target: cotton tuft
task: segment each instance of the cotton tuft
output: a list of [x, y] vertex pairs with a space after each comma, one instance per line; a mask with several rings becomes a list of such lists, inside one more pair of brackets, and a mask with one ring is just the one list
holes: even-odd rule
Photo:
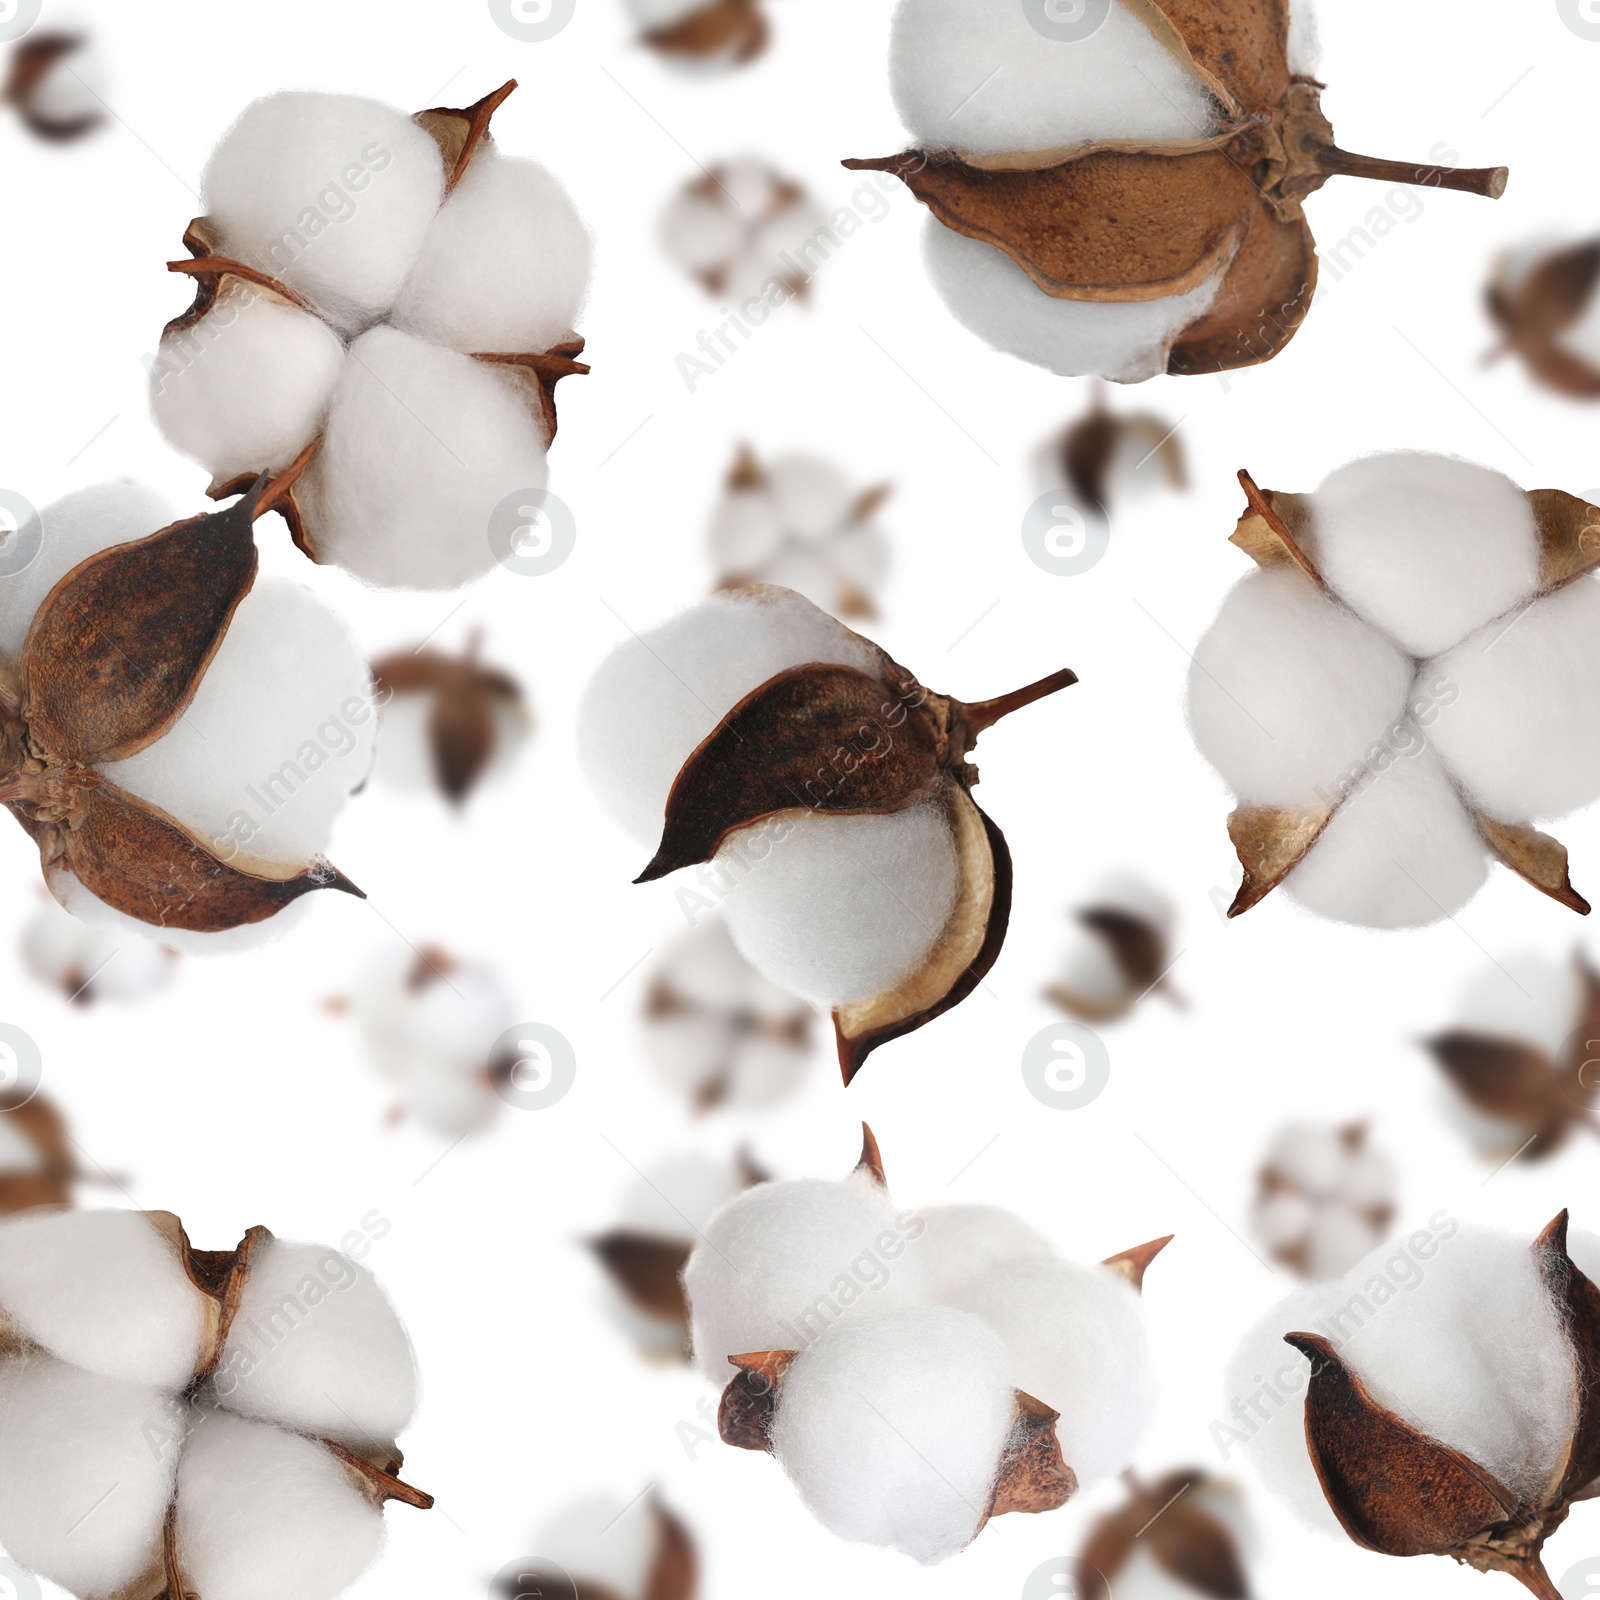
[[929, 1296], [934, 1302], [960, 1304], [964, 1292], [994, 1269], [1022, 1259], [1052, 1255], [1052, 1245], [1043, 1235], [1015, 1214], [998, 1207], [974, 1204], [922, 1208], [917, 1212], [925, 1231], [915, 1247], [929, 1282]]

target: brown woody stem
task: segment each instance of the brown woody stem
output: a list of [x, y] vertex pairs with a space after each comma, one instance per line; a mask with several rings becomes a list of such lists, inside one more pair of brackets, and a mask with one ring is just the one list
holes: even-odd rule
[[970, 739], [975, 741], [981, 733], [1012, 713], [1077, 683], [1077, 675], [1069, 669], [1063, 669], [1035, 683], [996, 699], [969, 704], [964, 709], [965, 723]]
[[1311, 152], [1319, 170], [1328, 175], [1342, 175], [1454, 190], [1499, 199], [1505, 192], [1509, 175], [1508, 168], [1466, 169], [1408, 163], [1368, 157], [1347, 152], [1333, 146], [1318, 144]]
[[1538, 1558], [1533, 1557], [1525, 1561], [1516, 1563], [1511, 1569], [1512, 1575], [1540, 1600], [1563, 1600], [1560, 1590], [1556, 1587]]

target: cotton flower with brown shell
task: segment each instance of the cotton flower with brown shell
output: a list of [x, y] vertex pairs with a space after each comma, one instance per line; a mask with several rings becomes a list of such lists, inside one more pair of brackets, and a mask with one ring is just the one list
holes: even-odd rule
[[1370, 1144], [1367, 1125], [1359, 1123], [1337, 1128], [1315, 1123], [1295, 1123], [1283, 1128], [1269, 1144], [1258, 1174], [1258, 1195], [1251, 1218], [1256, 1235], [1277, 1260], [1309, 1280], [1327, 1280], [1341, 1276], [1384, 1240], [1395, 1215], [1396, 1173], [1388, 1155]]
[[1544, 238], [1500, 256], [1486, 295], [1488, 312], [1503, 337], [1495, 356], [1508, 351], [1520, 357], [1536, 381], [1560, 394], [1580, 400], [1600, 400], [1600, 238], [1567, 244]]
[[36, 29], [24, 35], [11, 50], [8, 73], [0, 84], [0, 105], [11, 105], [29, 132], [47, 143], [73, 142], [107, 123], [105, 104], [98, 90], [104, 88], [97, 50], [89, 36], [77, 31]]
[[1081, 510], [1108, 519], [1119, 506], [1146, 497], [1163, 487], [1176, 492], [1188, 488], [1187, 464], [1176, 424], [1152, 413], [1112, 411], [1106, 402], [1104, 386], [1096, 384], [1090, 410], [1065, 428], [1041, 450], [1041, 474], [1051, 486], [1065, 489]]
[[1066, 952], [1059, 976], [1045, 989], [1045, 997], [1075, 1018], [1088, 1022], [1104, 1022], [1125, 1017], [1144, 996], [1157, 991], [1180, 1009], [1185, 1003], [1167, 975], [1176, 958], [1171, 948], [1174, 917], [1172, 904], [1158, 891], [1130, 874], [1106, 878], [1072, 915], [1079, 931]]

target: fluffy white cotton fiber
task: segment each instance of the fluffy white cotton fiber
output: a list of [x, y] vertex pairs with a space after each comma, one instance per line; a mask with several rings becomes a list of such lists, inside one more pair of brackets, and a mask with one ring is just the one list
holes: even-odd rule
[[1286, 564], [1248, 574], [1228, 594], [1217, 619], [1195, 650], [1188, 682], [1189, 721], [1197, 745], [1242, 802], [1256, 806], [1331, 803], [1351, 769], [1364, 764], [1403, 714], [1413, 675], [1413, 664], [1385, 638], [1327, 596], [1297, 568]]
[[0, 658], [18, 658], [37, 610], [61, 578], [88, 557], [114, 545], [145, 537], [178, 520], [179, 514], [163, 494], [123, 480], [76, 491], [47, 506], [40, 513], [42, 537], [38, 555], [22, 571], [0, 576]]
[[0, 1309], [24, 1336], [76, 1366], [111, 1377], [172, 1389], [183, 1389], [195, 1373], [206, 1316], [206, 1299], [188, 1278], [173, 1246], [141, 1214], [119, 1210], [22, 1215], [0, 1222]]
[[178, 1480], [178, 1539], [187, 1583], [206, 1600], [329, 1600], [349, 1587], [377, 1558], [384, 1541], [383, 1517], [357, 1486], [353, 1476], [320, 1445], [279, 1429], [209, 1412], [203, 1414], [185, 1452]]
[[1006, 1342], [1010, 1384], [1062, 1413], [1057, 1429], [1063, 1457], [1084, 1490], [1128, 1467], [1153, 1412], [1154, 1391], [1138, 1291], [1106, 1267], [1081, 1265], [1051, 1257], [1024, 1257], [970, 1282], [954, 1299], [957, 1305], [987, 1321]]
[[585, 299], [592, 270], [593, 240], [569, 196], [552, 174], [535, 162], [507, 157], [492, 147], [480, 151], [430, 226], [418, 258], [393, 307], [390, 320], [398, 327], [461, 352], [540, 352], [571, 338]]
[[0, 1367], [0, 1546], [30, 1570], [79, 1596], [107, 1596], [143, 1576], [159, 1560], [161, 1535], [172, 1491], [183, 1427], [183, 1403], [143, 1385], [88, 1373], [41, 1355], [25, 1355]]
[[932, 283], [949, 310], [963, 326], [996, 349], [1064, 376], [1097, 375], [1118, 382], [1135, 383], [1164, 373], [1172, 343], [1181, 332], [1204, 314], [1222, 286], [1220, 274], [1185, 294], [1141, 302], [1093, 302], [1058, 298], [1045, 293], [1011, 257], [994, 245], [959, 234], [930, 216], [924, 225], [923, 258]]
[[408, 1425], [417, 1404], [417, 1375], [410, 1341], [383, 1290], [367, 1269], [328, 1247], [273, 1240], [255, 1252], [246, 1286], [213, 1386], [216, 1400], [230, 1411], [283, 1424], [354, 1447], [392, 1442]]
[[659, 1550], [661, 1537], [659, 1520], [650, 1500], [625, 1501], [616, 1495], [594, 1494], [567, 1504], [541, 1524], [532, 1547], [540, 1557], [558, 1564], [573, 1580], [621, 1600], [646, 1600], [648, 1581]]
[[305, 295], [346, 332], [358, 331], [386, 310], [404, 282], [444, 196], [445, 166], [434, 138], [399, 110], [356, 96], [287, 91], [248, 105], [214, 150], [202, 178], [204, 209], [220, 230], [220, 252], [266, 272]]
[[1044, 1236], [1018, 1216], [999, 1207], [975, 1204], [921, 1208], [917, 1214], [925, 1230], [916, 1247], [928, 1284], [930, 1298], [939, 1303], [950, 1302], [991, 1271], [1016, 1260], [1050, 1255], [1053, 1247]]
[[[886, 815], [827, 815], [796, 811], [782, 815], [787, 836], [773, 842], [765, 856], [740, 876], [724, 905], [730, 931], [740, 951], [768, 977], [820, 1007], [835, 1007], [881, 994], [918, 969], [943, 934], [959, 892], [959, 856], [943, 804], [927, 800], [907, 810]], [[739, 845], [753, 830], [741, 830], [725, 843], [715, 859], [730, 862], [730, 875], [736, 876]]]
[[1292, 73], [1304, 76], [1314, 76], [1318, 69], [1321, 57], [1321, 43], [1318, 16], [1310, 0], [1292, 0], [1289, 19], [1290, 23], [1287, 47], [1288, 64]]
[[928, 1565], [949, 1558], [969, 1543], [982, 1522], [1016, 1411], [1005, 1345], [982, 1319], [946, 1308], [877, 1312], [836, 1328], [799, 1356], [784, 1379], [771, 1433], [773, 1449], [809, 1509], [829, 1529], [844, 1539], [892, 1547]]
[[1055, 39], [1036, 24], [1047, 8], [1030, 9], [1014, 0], [901, 0], [894, 17], [891, 51], [891, 84], [901, 118], [921, 148], [980, 156], [1038, 154], [1105, 140], [1201, 140], [1214, 130], [1219, 109], [1185, 53], [1122, 0], [1112, 0], [1104, 23], [1083, 38]]
[[813, 662], [841, 664], [876, 673], [879, 659], [870, 645], [801, 596], [779, 589], [760, 588], [719, 594], [644, 635], [629, 638], [604, 661], [585, 692], [579, 711], [578, 750], [584, 772], [605, 809], [642, 844], [654, 847], [660, 839], [667, 796], [684, 762], [738, 702], [781, 671]]
[[802, 1180], [759, 1185], [735, 1197], [712, 1218], [686, 1267], [683, 1280], [693, 1309], [693, 1346], [701, 1371], [720, 1386], [736, 1375], [727, 1356], [801, 1347], [813, 1343], [827, 1328], [856, 1314], [916, 1304], [927, 1298], [923, 1269], [910, 1246], [919, 1231], [914, 1218], [900, 1216], [884, 1189], [863, 1172], [841, 1182]]
[[301, 502], [318, 542], [318, 555], [377, 587], [431, 589], [456, 587], [489, 571], [495, 563], [489, 519], [501, 500], [517, 491], [542, 490], [548, 481], [545, 446], [520, 380], [483, 362], [388, 327], [377, 327], [352, 343], [332, 404], [323, 446], [301, 481]]
[[310, 590], [286, 579], [261, 579], [242, 602], [189, 707], [166, 735], [132, 757], [102, 767], [107, 779], [152, 803], [189, 829], [225, 860], [245, 870], [284, 877], [303, 867], [328, 848], [334, 819], [350, 793], [364, 781], [371, 765], [375, 722], [369, 669], [345, 623]]
[[344, 361], [344, 346], [338, 336], [318, 318], [251, 286], [234, 280], [196, 326], [164, 335], [151, 376], [151, 408], [155, 421], [169, 444], [200, 462], [217, 480], [228, 481], [242, 474], [284, 470], [319, 431]]
[[1521, 614], [1493, 621], [1431, 664], [1428, 671], [1453, 683], [1459, 698], [1442, 712], [1433, 731], [1438, 751], [1479, 808], [1504, 821], [1525, 823], [1558, 817], [1600, 799], [1600, 580], [1585, 578], [1539, 600]]
[[1449, 648], [1532, 593], [1538, 584], [1539, 543], [1534, 512], [1522, 490], [1502, 474], [1455, 457], [1396, 451], [1357, 459], [1329, 475], [1313, 497], [1311, 525], [1305, 541], [1308, 555], [1331, 587], [1357, 612], [1414, 657], [1429, 657]]

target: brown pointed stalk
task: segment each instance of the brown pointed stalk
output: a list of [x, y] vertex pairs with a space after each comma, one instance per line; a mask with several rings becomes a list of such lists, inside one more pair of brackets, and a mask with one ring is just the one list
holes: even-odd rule
[[1435, 187], [1497, 199], [1505, 194], [1510, 170], [1504, 166], [1478, 169], [1443, 167], [1434, 164], [1419, 164], [1362, 156], [1328, 145], [1315, 145], [1310, 151], [1318, 170], [1325, 176], [1343, 175], [1411, 186]]
[[416, 1509], [431, 1510], [435, 1504], [434, 1497], [405, 1483], [396, 1475], [403, 1463], [391, 1454], [386, 1465], [377, 1460], [361, 1456], [333, 1441], [325, 1439], [318, 1441], [363, 1483], [369, 1495], [381, 1507], [392, 1500]]
[[863, 1151], [856, 1169], [857, 1173], [865, 1173], [880, 1187], [887, 1188], [887, 1180], [879, 1144], [870, 1127], [863, 1122]]
[[985, 731], [1013, 713], [1078, 683], [1078, 676], [1069, 669], [1061, 669], [1034, 683], [1008, 694], [991, 700], [967, 704], [964, 709], [963, 723], [969, 740], [973, 742]]
[[1106, 1259], [1102, 1264], [1124, 1279], [1137, 1290], [1142, 1291], [1145, 1276], [1151, 1263], [1174, 1239], [1175, 1235], [1168, 1235], [1130, 1249]]
[[414, 120], [434, 137], [449, 170], [446, 185], [447, 196], [457, 187], [481, 146], [490, 138], [489, 124], [497, 109], [519, 85], [513, 78], [467, 108], [434, 108], [417, 113]]

